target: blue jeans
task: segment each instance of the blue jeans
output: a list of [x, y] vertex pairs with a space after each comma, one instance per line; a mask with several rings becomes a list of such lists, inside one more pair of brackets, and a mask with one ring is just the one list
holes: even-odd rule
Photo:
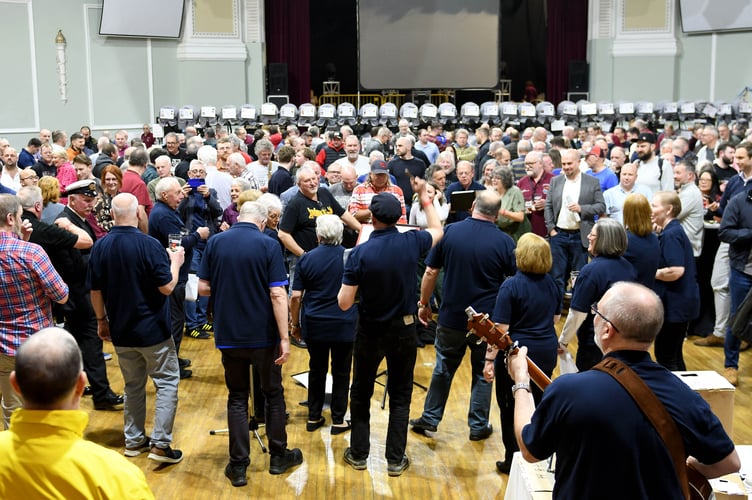
[[[549, 239], [553, 260], [552, 264], [551, 275], [559, 288], [562, 298], [565, 291], [566, 282], [571, 271], [580, 271], [587, 261], [587, 252], [585, 247], [583, 247], [579, 231], [570, 233], [559, 231], [557, 234]], [[561, 310], [562, 304], [559, 305]]]
[[488, 425], [488, 421], [492, 389], [492, 385], [484, 379], [483, 372], [486, 347], [486, 343], [476, 344], [474, 338], [468, 340], [466, 331], [451, 329], [438, 324], [435, 346], [436, 354], [436, 362], [427, 394], [421, 419], [427, 423], [437, 426], [443, 417], [453, 378], [464, 357], [467, 347], [470, 351], [472, 372], [470, 403], [468, 414], [468, 424], [472, 433], [482, 432]]
[[[209, 300], [209, 296], [198, 296], [197, 301], [185, 301], [185, 317], [186, 329], [189, 331], [195, 328], [199, 328], [207, 322], [206, 312], [208, 307]], [[204, 252], [204, 248], [200, 248], [194, 247], [190, 269], [192, 273], [197, 273]]]
[[[729, 289], [731, 297], [731, 305], [729, 318], [733, 318], [736, 312], [752, 286], [752, 276], [736, 270], [732, 266], [729, 276]], [[738, 368], [739, 355], [740, 349], [740, 340], [731, 333], [731, 325], [729, 324], [725, 338], [724, 351], [725, 357], [724, 366], [729, 367]]]

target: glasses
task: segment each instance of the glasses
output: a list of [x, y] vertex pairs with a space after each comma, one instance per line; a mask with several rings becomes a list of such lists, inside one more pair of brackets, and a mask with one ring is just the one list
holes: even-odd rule
[[538, 163], [539, 163], [539, 159], [538, 161], [529, 162], [525, 162], [524, 165], [527, 166], [532, 166]]
[[611, 325], [617, 333], [619, 332], [618, 328], [607, 318], [598, 310], [598, 303], [594, 302], [591, 306], [590, 308], [593, 313], [598, 316], [600, 316], [603, 320]]
[[20, 177], [21, 180], [34, 179], [38, 179], [40, 178], [36, 175], [28, 175], [30, 176]]
[[205, 170], [197, 169], [193, 169], [189, 170], [189, 173], [196, 174], [205, 174], [206, 172]]

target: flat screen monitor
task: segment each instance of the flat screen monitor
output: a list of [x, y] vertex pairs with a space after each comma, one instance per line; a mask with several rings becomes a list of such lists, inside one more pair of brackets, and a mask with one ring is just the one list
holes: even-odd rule
[[102, 9], [102, 15], [99, 31], [99, 35], [144, 38], [180, 38], [182, 26], [184, 9], [184, 0], [103, 0]]

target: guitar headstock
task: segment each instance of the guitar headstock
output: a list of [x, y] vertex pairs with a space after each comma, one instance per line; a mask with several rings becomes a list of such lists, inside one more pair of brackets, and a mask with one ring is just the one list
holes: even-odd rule
[[467, 327], [469, 334], [474, 334], [481, 340], [502, 350], [504, 350], [511, 345], [512, 341], [509, 335], [498, 330], [493, 322], [489, 319], [488, 314], [482, 314], [477, 312], [471, 307], [467, 307], [465, 311], [468, 317]]

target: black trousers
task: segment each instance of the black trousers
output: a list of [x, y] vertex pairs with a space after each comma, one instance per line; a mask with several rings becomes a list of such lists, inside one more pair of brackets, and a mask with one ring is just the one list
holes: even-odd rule
[[169, 298], [169, 303], [171, 318], [171, 334], [175, 344], [176, 354], [179, 354], [180, 347], [183, 337], [185, 321], [185, 307], [184, 303], [186, 282], [178, 282]]
[[88, 293], [74, 292], [72, 298], [72, 309], [65, 312], [65, 327], [73, 336], [78, 344], [82, 357], [85, 372], [92, 390], [93, 401], [99, 401], [106, 397], [110, 389], [105, 362], [102, 353], [103, 343], [98, 334], [98, 327], [95, 313], [92, 307]]
[[331, 356], [332, 390], [331, 410], [332, 424], [342, 424], [347, 410], [349, 385], [353, 351], [353, 342], [323, 342], [308, 338], [307, 342], [309, 355], [309, 380], [308, 395], [309, 421], [316, 421], [320, 419], [324, 403], [326, 379], [329, 361]]

